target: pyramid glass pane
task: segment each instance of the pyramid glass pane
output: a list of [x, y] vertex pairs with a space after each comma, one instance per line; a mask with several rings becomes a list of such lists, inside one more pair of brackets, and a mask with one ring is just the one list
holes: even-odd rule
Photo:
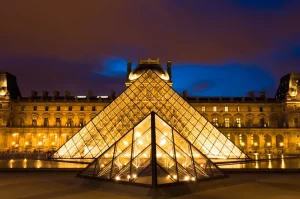
[[[80, 175], [85, 176], [92, 176], [98, 178], [102, 178], [109, 179], [113, 181], [121, 181], [131, 183], [137, 183], [147, 185], [156, 186], [163, 184], [174, 183], [188, 181], [194, 181], [206, 178], [223, 176], [223, 173], [199, 150], [167, 123], [154, 113], [151, 114], [129, 131], [84, 170]], [[155, 140], [151, 139], [155, 136]], [[155, 152], [154, 156], [151, 152]]]
[[[163, 129], [163, 122], [160, 128], [162, 133], [168, 132], [170, 128], [175, 129], [179, 134], [194, 144], [202, 153], [211, 158], [248, 158], [245, 154], [210, 123], [196, 110], [190, 105], [180, 96], [162, 79], [153, 71], [149, 70], [143, 74], [134, 82], [110, 104], [106, 107], [84, 127], [56, 151], [52, 157], [56, 159], [79, 158], [96, 158], [112, 145], [132, 128], [136, 125], [137, 133], [144, 131], [148, 125], [144, 124], [137, 127], [137, 124], [153, 111], [170, 126]], [[149, 138], [140, 142], [149, 142]], [[151, 122], [149, 120], [144, 123]], [[96, 144], [98, 148], [94, 148]], [[224, 146], [228, 146], [226, 150]]]

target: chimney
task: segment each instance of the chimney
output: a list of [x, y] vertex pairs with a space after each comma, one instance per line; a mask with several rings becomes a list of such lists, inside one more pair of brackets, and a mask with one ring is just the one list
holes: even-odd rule
[[130, 61], [129, 59], [127, 62], [127, 77], [128, 79], [130, 72], [131, 74], [132, 63], [131, 59]]
[[110, 96], [113, 101], [115, 98], [115, 91], [113, 90], [111, 90], [111, 96]]
[[31, 93], [31, 97], [37, 97], [37, 93], [38, 94], [36, 91], [32, 90]]
[[248, 96], [252, 98], [256, 97], [255, 96], [254, 91], [253, 89], [252, 91], [248, 92]]
[[187, 99], [187, 90], [184, 90], [183, 93], [183, 97], [186, 101]]
[[54, 97], [59, 97], [60, 92], [58, 91], [54, 91]]
[[171, 82], [172, 78], [172, 67], [171, 69], [172, 65], [172, 64], [170, 60], [168, 61], [167, 62], [167, 71]]
[[266, 91], [263, 91], [259, 92], [260, 99], [261, 98], [266, 98]]
[[42, 93], [43, 97], [48, 97], [49, 92], [45, 90], [43, 90]]
[[66, 97], [70, 97], [71, 96], [71, 92], [69, 91], [65, 91], [65, 95]]

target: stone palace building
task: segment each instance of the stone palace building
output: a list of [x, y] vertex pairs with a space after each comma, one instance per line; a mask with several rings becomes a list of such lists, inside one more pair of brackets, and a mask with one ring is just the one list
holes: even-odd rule
[[[274, 98], [267, 98], [264, 92], [260, 92], [259, 96], [255, 96], [254, 92], [249, 92], [249, 96], [245, 97], [189, 97], [186, 91], [182, 95], [185, 100], [196, 109], [238, 147], [247, 153], [279, 153], [300, 154], [300, 73], [291, 73], [282, 77], [276, 94]], [[31, 95], [27, 97], [22, 96], [18, 87], [16, 76], [3, 71], [0, 75], [0, 151], [19, 152], [39, 152], [52, 151], [57, 149], [68, 140], [100, 112], [106, 106], [112, 102], [116, 97], [113, 91], [109, 96], [94, 96], [91, 91], [85, 96], [72, 96], [69, 90], [62, 94], [55, 90], [51, 96], [48, 91], [43, 91], [39, 96], [36, 91], [32, 91]], [[156, 65], [150, 69], [154, 70], [164, 78], [168, 78], [169, 85], [172, 86], [171, 60], [167, 62], [167, 71], [160, 65], [159, 59], [155, 60], [149, 59], [143, 60], [141, 59], [137, 67], [132, 70], [131, 61], [127, 62], [127, 78], [126, 87], [130, 86], [130, 80], [140, 75], [143, 70], [141, 65]]]

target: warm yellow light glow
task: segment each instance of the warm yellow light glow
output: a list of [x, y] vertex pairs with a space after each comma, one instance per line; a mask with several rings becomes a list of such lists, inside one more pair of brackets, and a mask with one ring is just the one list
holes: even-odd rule
[[118, 181], [119, 179], [120, 181], [120, 177], [118, 175], [115, 179]]
[[185, 176], [184, 180], [187, 181], [191, 180], [190, 179], [190, 177], [189, 176]]
[[194, 181], [197, 179], [194, 177], [192, 177], [191, 180]]
[[140, 132], [136, 132], [135, 135], [137, 138], [141, 136], [141, 133]]
[[127, 175], [127, 179], [130, 179], [131, 178], [130, 175]]
[[162, 146], [166, 144], [166, 140], [164, 139], [163, 138], [160, 142], [161, 147]]
[[51, 144], [54, 145], [56, 143], [52, 142]]
[[39, 132], [38, 136], [42, 135], [40, 134]]
[[42, 144], [42, 142], [38, 142], [38, 145], [41, 146]]
[[245, 143], [243, 142], [242, 141], [241, 146], [245, 146]]
[[30, 143], [26, 142], [25, 141], [25, 145], [28, 145]]
[[22, 161], [27, 162], [27, 159], [26, 158]]
[[106, 165], [103, 164], [101, 164], [100, 167], [102, 168]]
[[271, 143], [269, 142], [268, 141], [267, 146], [271, 146]]
[[156, 154], [157, 157], [161, 157], [163, 155], [159, 153]]
[[51, 136], [53, 136], [52, 132], [50, 135]]
[[140, 140], [139, 139], [138, 144], [142, 145], [144, 143], [142, 142], [144, 141]]
[[133, 174], [132, 177], [135, 178], [138, 176], [135, 174]]
[[128, 142], [127, 141], [122, 142], [125, 143], [123, 144], [127, 146], [128, 144]]
[[173, 178], [176, 179], [177, 179], [177, 175], [173, 175]]
[[18, 147], [20, 145], [16, 144], [15, 147]]
[[280, 142], [280, 143], [281, 148], [284, 144], [283, 142]]
[[169, 175], [167, 175], [167, 178], [171, 178], [171, 176]]
[[254, 144], [254, 146], [257, 146], [258, 145], [256, 141]]
[[12, 142], [12, 145], [15, 145], [15, 142]]
[[14, 138], [17, 134], [15, 133], [13, 134]]

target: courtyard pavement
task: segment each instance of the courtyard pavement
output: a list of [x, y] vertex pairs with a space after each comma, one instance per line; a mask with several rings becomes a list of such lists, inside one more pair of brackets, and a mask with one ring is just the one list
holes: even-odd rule
[[[131, 193], [121, 192], [117, 192], [111, 189], [104, 189], [99, 186], [98, 181], [75, 178], [76, 173], [72, 172], [0, 172], [0, 199], [12, 199], [16, 198], [29, 199], [78, 199], [85, 198], [83, 199], [95, 198], [99, 199], [110, 198], [122, 199], [143, 198], [147, 197], [140, 195], [135, 195]], [[266, 199], [270, 198], [275, 199], [300, 199], [300, 173], [287, 173], [283, 174], [277, 173], [230, 173], [230, 177], [228, 178], [203, 182], [199, 184], [199, 191], [195, 193], [174, 198], [189, 199]], [[141, 189], [137, 188], [135, 193], [141, 193]]]

